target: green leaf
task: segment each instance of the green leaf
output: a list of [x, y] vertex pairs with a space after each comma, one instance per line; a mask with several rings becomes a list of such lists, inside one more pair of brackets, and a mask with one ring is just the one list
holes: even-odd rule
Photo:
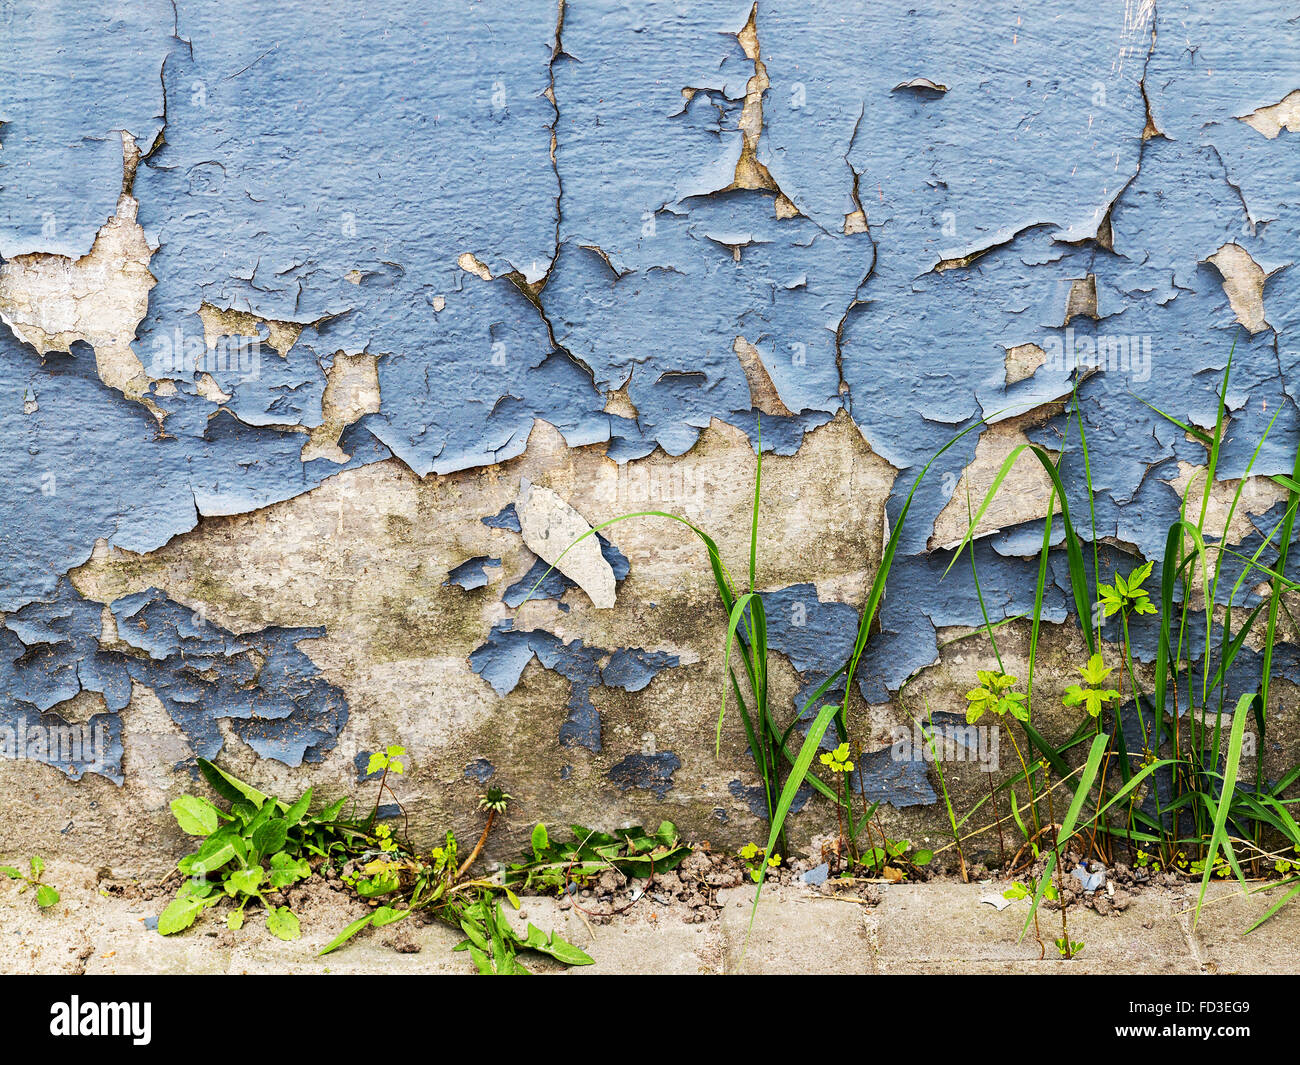
[[373, 919], [373, 926], [377, 928], [396, 923], [410, 916], [412, 911], [408, 909], [398, 909], [386, 906], [381, 906], [376, 908], [372, 915]]
[[193, 854], [181, 859], [178, 863], [178, 869], [187, 875], [204, 875], [217, 871], [237, 857], [238, 853], [235, 839], [212, 836]]
[[267, 800], [269, 796], [226, 772], [208, 760], [200, 758], [197, 763], [200, 771], [214, 791], [233, 803], [242, 798], [251, 802], [256, 807], [260, 808]]
[[194, 898], [178, 896], [169, 903], [159, 918], [157, 929], [161, 935], [170, 935], [192, 926], [199, 913], [206, 907], [204, 901]]
[[233, 895], [237, 893], [252, 895], [259, 894], [261, 886], [265, 877], [265, 872], [259, 865], [235, 871], [226, 876], [225, 885], [227, 894]]
[[24, 879], [24, 874], [16, 868], [11, 866], [0, 866], [0, 874], [4, 874], [11, 879]]
[[400, 886], [400, 880], [396, 872], [377, 875], [357, 882], [355, 889], [358, 895], [368, 899], [390, 894]]
[[292, 941], [300, 938], [301, 933], [299, 919], [286, 905], [269, 909], [266, 916], [266, 922], [268, 930], [277, 937], [286, 941]]
[[43, 884], [38, 884], [36, 890], [36, 898], [38, 905], [42, 908], [48, 908], [53, 906], [59, 902], [60, 898], [59, 892], [51, 886]]
[[212, 803], [205, 799], [196, 796], [184, 795], [170, 802], [171, 809], [182, 831], [194, 836], [208, 836], [217, 830], [219, 822], [217, 809]]
[[929, 864], [933, 860], [934, 854], [932, 850], [926, 849], [922, 849], [915, 852], [912, 859], [912, 863], [918, 867], [923, 867]]
[[39, 878], [43, 873], [46, 867], [43, 859], [38, 856], [33, 856], [30, 860], [30, 865], [31, 873], [34, 878]]
[[533, 830], [531, 838], [531, 843], [534, 859], [538, 861], [543, 860], [549, 845], [549, 837], [545, 824], [538, 823]]
[[244, 923], [244, 912], [241, 907], [231, 911], [227, 918], [227, 926], [229, 930], [234, 931], [241, 929]]
[[374, 919], [374, 914], [370, 913], [349, 924], [333, 941], [320, 951], [318, 956], [323, 956], [337, 949], [364, 928], [371, 924]]
[[583, 951], [565, 940], [557, 932], [548, 935], [531, 923], [527, 927], [527, 935], [523, 942], [525, 947], [550, 956], [565, 965], [574, 966], [594, 964], [593, 959]]
[[285, 814], [285, 821], [289, 827], [295, 827], [301, 822], [309, 809], [313, 794], [313, 789], [309, 787], [306, 791], [289, 809]]
[[311, 874], [310, 864], [304, 859], [297, 859], [282, 850], [272, 855], [270, 859], [269, 882], [272, 888], [281, 889], [299, 880], [308, 878]]
[[283, 848], [287, 838], [288, 824], [284, 818], [273, 818], [260, 825], [252, 834], [252, 841], [253, 845], [259, 853], [264, 855], [276, 853]]
[[339, 799], [334, 803], [325, 808], [318, 816], [315, 820], [318, 822], [331, 822], [337, 820], [341, 811], [347, 800], [346, 796]]

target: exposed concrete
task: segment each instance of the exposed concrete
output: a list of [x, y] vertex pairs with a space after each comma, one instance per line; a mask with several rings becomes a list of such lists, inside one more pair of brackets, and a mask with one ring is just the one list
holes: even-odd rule
[[524, 543], [545, 562], [553, 566], [584, 590], [596, 608], [609, 609], [615, 605], [615, 577], [611, 566], [601, 553], [599, 541], [592, 534], [592, 528], [581, 515], [550, 489], [535, 486], [526, 478], [522, 477], [515, 505]]
[[89, 343], [94, 351], [99, 375], [104, 384], [132, 400], [143, 401], [152, 379], [132, 347], [137, 328], [147, 313], [149, 293], [157, 282], [148, 269], [153, 252], [137, 220], [138, 202], [123, 192], [114, 215], [100, 230], [89, 252], [80, 258], [33, 254], [0, 263], [0, 319], [19, 338], [43, 355], [51, 351], [68, 352], [74, 340]]
[[[525, 455], [499, 467], [420, 479], [395, 461], [331, 477], [320, 489], [250, 515], [213, 519], [147, 557], [104, 548], [72, 577], [78, 590], [98, 603], [157, 587], [212, 626], [239, 633], [275, 626], [324, 625], [325, 633], [300, 645], [328, 681], [347, 693], [352, 716], [338, 746], [318, 765], [298, 770], [256, 755], [221, 721], [222, 765], [285, 795], [313, 784], [319, 795], [361, 792], [354, 759], [362, 752], [400, 741], [412, 754], [401, 796], [430, 840], [450, 827], [475, 832], [478, 782], [465, 779], [464, 767], [482, 757], [516, 799], [500, 846], [516, 846], [538, 820], [616, 824], [672, 819], [692, 835], [738, 846], [762, 831], [748, 804], [731, 786], [758, 784], [733, 707], [718, 758], [713, 753], [726, 618], [714, 592], [704, 547], [688, 530], [659, 518], [620, 522], [603, 532], [631, 563], [619, 594], [636, 608], [594, 612], [576, 587], [512, 612], [501, 605], [503, 588], [523, 581], [537, 561], [517, 533], [483, 523], [514, 502], [523, 477], [578, 503], [593, 524], [633, 510], [674, 510], [712, 532], [733, 575], [745, 580], [755, 455], [737, 429], [715, 423], [691, 452], [675, 460], [659, 454], [618, 467], [594, 448], [570, 449], [555, 430], [539, 424]], [[809, 434], [798, 456], [765, 456], [759, 582], [781, 589], [811, 579], [823, 601], [861, 599], [879, 558], [880, 540], [862, 542], [861, 530], [880, 529], [893, 468], [871, 452], [846, 416]], [[120, 790], [90, 776], [74, 786], [58, 770], [33, 763], [0, 762], [0, 774], [24, 815], [0, 826], [0, 847], [23, 845], [16, 824], [47, 854], [72, 846], [114, 868], [132, 861], [157, 870], [159, 842], [175, 837], [168, 800], [197, 786], [189, 773], [165, 771], [192, 755], [192, 742], [138, 684], [124, 716], [125, 784]], [[517, 630], [540, 630], [610, 652], [631, 647], [678, 658], [642, 688], [595, 687], [603, 748], [598, 752], [559, 743], [572, 685], [534, 659], [504, 698], [465, 665], [496, 623], [512, 615]], [[641, 786], [626, 791], [606, 775], [626, 756], [672, 753], [681, 760], [665, 796]], [[823, 634], [843, 620], [814, 603], [786, 608], [791, 631]], [[473, 592], [447, 583], [450, 570], [476, 556], [502, 560]], [[775, 690], [791, 701], [802, 681], [776, 657]], [[826, 521], [810, 537], [794, 503], [814, 508]], [[889, 743], [888, 728], [862, 736], [873, 747]]]

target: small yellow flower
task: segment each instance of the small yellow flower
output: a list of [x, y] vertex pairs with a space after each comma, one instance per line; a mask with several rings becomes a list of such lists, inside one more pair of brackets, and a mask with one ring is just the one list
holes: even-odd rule
[[855, 767], [850, 758], [850, 750], [847, 742], [841, 744], [832, 752], [828, 752], [820, 754], [820, 761], [834, 773], [848, 773], [853, 771]]

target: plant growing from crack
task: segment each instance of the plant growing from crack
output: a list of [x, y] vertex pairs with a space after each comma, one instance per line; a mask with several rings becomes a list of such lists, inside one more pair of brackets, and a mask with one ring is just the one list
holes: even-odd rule
[[[591, 964], [590, 957], [561, 938], [528, 925], [526, 934], [517, 933], [501, 915], [500, 895], [518, 909], [518, 898], [500, 882], [468, 874], [496, 818], [511, 798], [494, 787], [480, 799], [489, 821], [472, 855], [459, 863], [455, 836], [448, 831], [444, 843], [424, 855], [384, 824], [375, 824], [379, 805], [363, 820], [342, 816], [345, 797], [316, 813], [311, 813], [312, 789], [290, 805], [259, 790], [205, 760], [199, 760], [200, 771], [214, 791], [230, 805], [224, 810], [201, 796], [181, 796], [171, 806], [181, 829], [203, 840], [195, 852], [181, 859], [177, 866], [188, 878], [158, 920], [158, 932], [169, 936], [190, 927], [201, 914], [229, 900], [234, 905], [226, 921], [231, 930], [242, 927], [249, 904], [264, 908], [268, 931], [287, 941], [301, 936], [299, 919], [277, 894], [327, 867], [344, 867], [343, 882], [373, 909], [349, 925], [321, 953], [333, 952], [366, 927], [385, 927], [423, 911], [461, 931], [466, 938], [456, 949], [469, 951], [481, 973], [525, 973], [516, 955], [523, 949], [547, 954], [567, 965]], [[393, 745], [371, 757], [371, 765], [381, 776], [380, 795], [387, 787], [387, 773], [401, 774], [403, 748]]]
[[1101, 653], [1092, 655], [1086, 665], [1077, 669], [1084, 681], [1083, 685], [1073, 684], [1068, 687], [1063, 697], [1063, 704], [1068, 707], [1083, 706], [1088, 714], [1099, 722], [1100, 716], [1106, 705], [1119, 699], [1120, 691], [1103, 686], [1115, 667], [1106, 667]]
[[474, 848], [456, 872], [461, 877], [473, 864], [481, 852], [487, 840], [497, 816], [505, 813], [512, 798], [499, 787], [490, 787], [485, 794], [480, 796], [479, 809], [487, 813], [486, 823]]
[[34, 890], [37, 904], [42, 910], [51, 908], [60, 901], [59, 892], [53, 887], [42, 882], [46, 867], [44, 859], [39, 856], [32, 856], [29, 861], [28, 872], [24, 872], [14, 866], [0, 865], [0, 873], [12, 880], [20, 881], [18, 890], [20, 894], [30, 889]]
[[399, 798], [388, 783], [389, 774], [400, 775], [404, 773], [406, 749], [399, 745], [388, 745], [385, 749], [371, 754], [368, 763], [366, 776], [370, 777], [377, 773], [381, 774], [374, 807], [368, 820], [368, 824], [373, 825], [377, 819], [384, 792], [387, 791], [402, 812], [404, 820], [404, 834], [409, 835], [409, 817]]
[[[847, 810], [851, 827], [853, 823], [853, 809], [849, 778], [855, 767], [850, 755], [850, 748], [847, 741], [838, 745], [834, 751], [820, 753], [819, 760], [840, 783], [842, 789], [843, 805], [837, 804], [836, 811], [839, 831], [837, 843], [842, 843], [846, 840], [844, 826], [843, 811]], [[846, 841], [851, 861], [856, 861], [857, 857], [854, 833], [850, 832]]]
[[778, 853], [774, 853], [769, 857], [766, 851], [753, 842], [748, 842], [736, 853], [745, 863], [751, 879], [757, 884], [764, 876], [767, 868], [779, 868], [783, 857]]
[[[1030, 724], [1030, 712], [1026, 694], [1015, 690], [1019, 679], [1000, 668], [996, 670], [977, 670], [978, 686], [966, 693], [967, 703], [966, 719], [968, 724], [975, 724], [986, 712], [1001, 718], [1011, 717], [1026, 725]], [[1030, 807], [1035, 826], [1035, 836], [1039, 828], [1037, 818], [1037, 797], [1034, 782], [1034, 774], [1030, 772], [1013, 730], [1008, 729], [1007, 733], [1010, 737], [1023, 770], [1023, 777], [1030, 792]], [[988, 777], [993, 814], [998, 830], [1000, 854], [1003, 869], [1007, 869], [1004, 834], [991, 772]], [[1020, 820], [1014, 790], [1011, 794], [1011, 809], [1017, 824], [1032, 842], [1033, 838]], [[992, 627], [987, 627], [995, 654], [1001, 668], [1001, 657]]]

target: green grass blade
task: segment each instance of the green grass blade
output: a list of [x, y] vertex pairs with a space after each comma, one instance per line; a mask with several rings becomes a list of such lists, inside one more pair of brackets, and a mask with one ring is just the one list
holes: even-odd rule
[[[1300, 504], [1300, 492], [1293, 488], [1289, 492], [1286, 511], [1278, 547], [1277, 574], [1274, 581], [1270, 597], [1259, 692], [1259, 714], [1261, 725], [1266, 723], [1272, 671], [1273, 652], [1277, 628], [1277, 621], [1297, 504]], [[1261, 735], [1257, 737], [1257, 758], [1256, 790], [1263, 786], [1263, 764], [1265, 736], [1261, 727]], [[1300, 446], [1298, 446], [1293, 463], [1293, 479], [1300, 482]]]
[[757, 557], [757, 551], [760, 499], [762, 458], [761, 427], [761, 416], [757, 421], [756, 444], [756, 467], [751, 527], [749, 567], [749, 589], [752, 593], [755, 588]]
[[1094, 738], [1070, 805], [1064, 818], [1055, 844], [1050, 851], [1044, 871], [1037, 884], [1030, 911], [1022, 928], [1019, 938], [1023, 938], [1031, 924], [1056, 867], [1061, 846], [1072, 837], [1079, 814], [1096, 778], [1101, 761], [1109, 741], [1109, 735], [1101, 733]]
[[[736, 599], [731, 609], [726, 640], [723, 667], [723, 684], [720, 711], [716, 727], [715, 758], [720, 754], [720, 741], [726, 707], [727, 685], [727, 678], [730, 674], [730, 660], [737, 629], [748, 605], [754, 600], [754, 592], [748, 592]], [[753, 693], [757, 704], [760, 696], [756, 687]]]
[[1283, 886], [1288, 883], [1295, 884], [1280, 900], [1273, 905], [1253, 924], [1246, 930], [1246, 934], [1253, 932], [1273, 916], [1289, 902], [1300, 894], [1300, 882], [1289, 880], [1283, 882]]
[[1241, 696], [1234, 712], [1221, 790], [1217, 802], [1207, 794], [1202, 795], [1206, 803], [1213, 808], [1213, 828], [1206, 857], [1200, 890], [1193, 918], [1193, 929], [1195, 929], [1214, 866], [1214, 861], [1221, 846], [1225, 848], [1225, 853], [1231, 854], [1231, 846], [1227, 839], [1226, 825], [1235, 789], [1248, 709], [1255, 695], [1248, 694]]
[[[839, 708], [836, 704], [827, 704], [820, 709], [809, 730], [784, 786], [771, 824], [765, 853], [770, 855], [798, 791], [809, 771], [824, 734]], [[746, 941], [752, 929], [767, 868], [765, 861], [760, 868]]]

